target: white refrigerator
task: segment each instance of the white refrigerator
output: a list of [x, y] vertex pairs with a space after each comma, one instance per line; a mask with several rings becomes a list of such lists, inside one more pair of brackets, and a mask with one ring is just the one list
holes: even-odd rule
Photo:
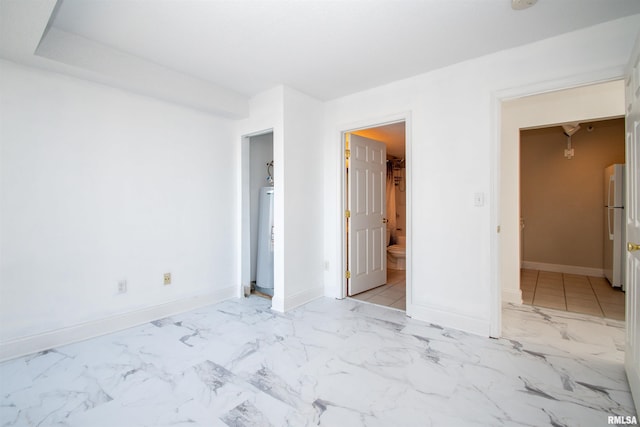
[[624, 164], [615, 164], [605, 168], [604, 174], [604, 239], [603, 258], [604, 272], [606, 277], [613, 287], [620, 287], [625, 291], [625, 220], [624, 201], [625, 197], [624, 186]]

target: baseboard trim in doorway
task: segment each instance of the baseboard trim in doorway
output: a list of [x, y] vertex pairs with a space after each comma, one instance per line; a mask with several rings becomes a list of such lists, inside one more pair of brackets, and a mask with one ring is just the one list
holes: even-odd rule
[[227, 299], [237, 297], [237, 286], [231, 286], [204, 295], [200, 295], [145, 308], [116, 315], [38, 334], [11, 340], [0, 343], [0, 361], [3, 361], [43, 351], [126, 329], [166, 317], [220, 302]]
[[304, 290], [284, 298], [274, 295], [272, 302], [272, 310], [280, 312], [285, 312], [305, 304], [320, 297], [324, 296], [324, 286], [320, 286]]
[[490, 321], [487, 319], [481, 319], [439, 308], [420, 305], [413, 303], [407, 314], [414, 319], [430, 323], [444, 327], [458, 330], [486, 337], [490, 336]]
[[578, 266], [565, 265], [545, 263], [526, 261], [521, 262], [521, 268], [526, 269], [545, 271], [588, 276], [597, 277], [604, 277], [604, 271], [603, 269]]
[[503, 289], [502, 292], [502, 302], [506, 303], [521, 304], [522, 304], [522, 291], [519, 289], [511, 290], [513, 289]]

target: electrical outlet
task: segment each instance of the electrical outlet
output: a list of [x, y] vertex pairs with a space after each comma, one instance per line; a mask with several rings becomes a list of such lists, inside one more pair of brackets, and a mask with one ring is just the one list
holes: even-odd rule
[[482, 207], [484, 204], [484, 193], [480, 192], [474, 194], [474, 206], [477, 207]]
[[120, 280], [118, 283], [118, 293], [121, 294], [126, 293], [127, 291], [127, 281], [125, 280]]
[[171, 273], [165, 273], [164, 276], [164, 285], [170, 285], [171, 283]]

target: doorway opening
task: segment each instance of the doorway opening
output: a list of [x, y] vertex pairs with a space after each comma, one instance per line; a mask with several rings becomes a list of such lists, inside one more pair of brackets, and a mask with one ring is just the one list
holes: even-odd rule
[[[625, 320], [625, 299], [622, 287], [624, 236], [623, 174], [617, 177], [608, 172], [611, 165], [625, 165], [625, 127], [624, 118], [609, 119], [520, 130], [520, 259], [521, 263], [520, 286], [523, 304], [619, 320]], [[619, 195], [617, 203], [612, 199], [615, 194]]]
[[410, 264], [407, 252], [407, 238], [409, 234], [408, 209], [408, 176], [406, 121], [400, 121], [343, 132], [343, 142], [345, 150], [345, 160], [343, 169], [345, 220], [343, 239], [345, 250], [345, 284], [344, 295], [356, 299], [405, 311], [407, 306], [407, 272]]
[[244, 296], [255, 295], [269, 299], [274, 297], [274, 242], [275, 236], [273, 231], [275, 190], [274, 171], [273, 131], [269, 130], [243, 137], [242, 154], [243, 177], [242, 182], [242, 210], [243, 214], [242, 227], [242, 292]]
[[[500, 112], [498, 158], [499, 171], [498, 226], [499, 251], [497, 272], [499, 276], [498, 303], [494, 308], [496, 315], [492, 322], [493, 332], [508, 339], [551, 345], [579, 358], [597, 354], [607, 356], [607, 363], [618, 364], [626, 357], [621, 343], [625, 341], [625, 322], [581, 313], [573, 313], [552, 308], [522, 304], [524, 299], [535, 295], [540, 288], [527, 296], [532, 283], [542, 272], [520, 272], [523, 266], [535, 267], [522, 261], [541, 262], [547, 270], [552, 263], [577, 264], [578, 261], [533, 260], [532, 235], [534, 222], [530, 217], [532, 210], [542, 207], [541, 202], [532, 205], [524, 191], [526, 147], [522, 147], [523, 131], [533, 130], [544, 133], [540, 128], [560, 127], [579, 122], [583, 128], [572, 135], [571, 145], [562, 133], [555, 148], [554, 162], [564, 170], [578, 160], [582, 161], [586, 153], [580, 139], [594, 134], [598, 129], [588, 133], [589, 123], [621, 117], [624, 113], [624, 81], [613, 80], [569, 88], [550, 88], [548, 92], [533, 94], [519, 93], [517, 98], [503, 99], [499, 103]], [[579, 288], [595, 293], [594, 287], [603, 284], [589, 281], [593, 271], [587, 270], [588, 274], [564, 273], [559, 277], [553, 272], [545, 273], [543, 287], [550, 288], [557, 286], [556, 292], [564, 294], [565, 304], [580, 297]], [[564, 177], [543, 185], [547, 198], [552, 191], [583, 191], [583, 185], [570, 181], [575, 177]], [[604, 167], [594, 171], [594, 185], [602, 191], [604, 174]], [[551, 167], [547, 164], [538, 177], [538, 185], [551, 175]], [[546, 239], [548, 244], [557, 244], [558, 233], [536, 236]], [[568, 241], [570, 246], [564, 248], [564, 255], [577, 250], [582, 243]], [[603, 203], [600, 197], [593, 208], [597, 215], [602, 215]], [[584, 213], [567, 215], [568, 219], [575, 222], [583, 220]], [[603, 233], [603, 223], [594, 223], [597, 233]], [[566, 216], [565, 211], [558, 209], [555, 215]], [[520, 218], [524, 219], [524, 242], [523, 235]], [[540, 300], [549, 299], [549, 291]], [[576, 346], [578, 340], [582, 345]], [[542, 147], [527, 147], [537, 149]]]
[[[500, 118], [497, 130], [500, 136], [497, 151], [496, 197], [495, 214], [497, 229], [493, 243], [496, 253], [494, 269], [497, 286], [494, 288], [491, 330], [492, 336], [502, 336], [502, 316], [504, 303], [518, 305], [522, 304], [521, 277], [521, 231], [520, 220], [521, 216], [520, 193], [520, 130], [570, 124], [576, 122], [584, 123], [621, 117], [624, 113], [624, 100], [625, 86], [623, 80], [613, 80], [605, 82], [588, 84], [569, 88], [558, 88], [550, 87], [548, 92], [533, 94], [510, 92], [508, 97], [504, 94], [496, 105], [500, 110], [496, 113]], [[574, 145], [575, 156], [570, 160], [564, 157], [567, 142], [564, 138], [558, 156], [562, 162], [573, 162], [580, 153], [580, 148]], [[572, 137], [577, 138], [581, 132], [589, 133], [583, 129]], [[602, 230], [602, 225], [598, 224], [598, 230]], [[600, 202], [597, 209], [603, 209]]]

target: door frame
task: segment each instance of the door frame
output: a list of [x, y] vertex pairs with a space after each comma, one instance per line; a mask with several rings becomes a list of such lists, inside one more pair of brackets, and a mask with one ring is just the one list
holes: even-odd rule
[[[273, 128], [266, 129], [241, 135], [240, 159], [241, 157], [240, 198], [241, 225], [240, 228], [240, 280], [237, 292], [237, 297], [240, 298], [244, 297], [246, 293], [246, 288], [251, 286], [251, 228], [250, 223], [251, 218], [250, 211], [251, 207], [250, 186], [250, 148], [251, 138], [262, 135], [273, 133], [275, 138], [275, 133]], [[275, 174], [275, 169], [279, 165], [274, 161], [274, 176]], [[274, 285], [274, 298], [276, 294], [276, 288]]]
[[339, 272], [341, 279], [341, 286], [340, 299], [348, 297], [347, 279], [344, 274], [348, 262], [347, 255], [347, 231], [344, 213], [348, 205], [346, 183], [345, 135], [350, 132], [402, 122], [405, 122], [405, 168], [406, 190], [406, 295], [406, 315], [411, 316], [412, 308], [412, 223], [412, 136], [411, 111], [376, 118], [366, 119], [344, 125], [339, 127], [340, 165], [340, 205], [337, 214], [340, 222], [341, 260], [341, 266]]
[[[534, 95], [570, 89], [624, 79], [625, 78], [618, 67], [588, 73], [575, 75], [571, 77], [538, 83], [524, 85], [508, 89], [495, 91], [491, 94], [492, 113], [491, 176], [492, 186], [491, 220], [492, 236], [490, 244], [491, 261], [490, 286], [490, 336], [496, 338], [502, 337], [502, 296], [503, 286], [501, 274], [503, 263], [503, 257], [500, 227], [503, 220], [501, 216], [501, 203], [503, 196], [501, 188], [502, 179], [513, 181], [513, 176], [505, 175], [501, 169], [501, 163], [506, 141], [502, 141], [502, 106], [503, 102]], [[519, 232], [513, 231], [513, 237], [516, 241], [509, 241], [512, 247], [519, 247], [520, 241]], [[520, 193], [518, 176], [516, 180], [518, 187], [518, 204]], [[519, 174], [519, 164], [517, 168]]]

